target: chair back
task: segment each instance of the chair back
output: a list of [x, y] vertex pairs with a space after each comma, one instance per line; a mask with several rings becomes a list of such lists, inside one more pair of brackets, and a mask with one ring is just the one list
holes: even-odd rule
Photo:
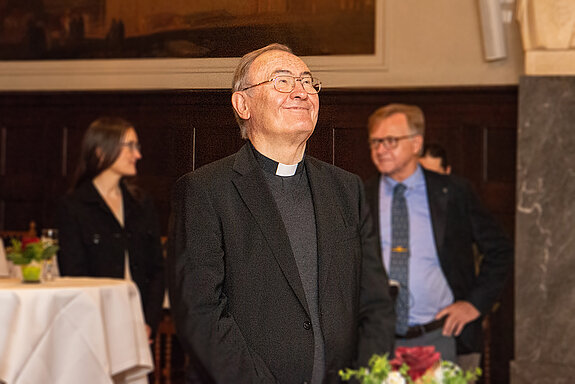
[[0, 237], [4, 239], [16, 238], [19, 239], [33, 237], [37, 237], [37, 232], [36, 225], [35, 221], [30, 221], [28, 229], [24, 230], [6, 230], [0, 229]]

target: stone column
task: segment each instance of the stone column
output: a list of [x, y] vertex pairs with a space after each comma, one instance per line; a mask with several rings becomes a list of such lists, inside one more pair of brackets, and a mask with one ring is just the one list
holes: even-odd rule
[[575, 2], [571, 0], [518, 0], [518, 12], [525, 52], [525, 75], [519, 82], [519, 101], [515, 282], [515, 359], [511, 364], [511, 384], [544, 384], [575, 383], [575, 52], [574, 48]]
[[530, 384], [575, 383], [575, 77], [523, 77], [520, 83], [516, 231], [515, 282], [515, 359], [511, 367], [512, 384]]

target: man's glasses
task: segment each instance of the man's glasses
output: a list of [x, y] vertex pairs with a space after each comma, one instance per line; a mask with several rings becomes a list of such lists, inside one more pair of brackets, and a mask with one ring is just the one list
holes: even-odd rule
[[138, 150], [136, 151], [141, 152], [141, 144], [138, 142], [134, 141], [131, 141], [127, 142], [122, 142], [121, 141], [120, 146], [129, 148], [132, 152]]
[[381, 138], [369, 138], [368, 142], [371, 149], [377, 149], [381, 143], [385, 147], [383, 148], [390, 149], [394, 149], [397, 147], [400, 140], [411, 138], [418, 134], [409, 134], [411, 135], [399, 136], [388, 136]]
[[317, 79], [310, 76], [296, 77], [288, 75], [280, 75], [273, 78], [247, 87], [242, 89], [241, 92], [258, 86], [264, 84], [272, 82], [275, 88], [278, 92], [285, 93], [290, 93], [294, 90], [296, 85], [296, 81], [299, 81], [302, 85], [303, 89], [309, 94], [316, 94], [320, 92], [321, 86], [321, 82]]

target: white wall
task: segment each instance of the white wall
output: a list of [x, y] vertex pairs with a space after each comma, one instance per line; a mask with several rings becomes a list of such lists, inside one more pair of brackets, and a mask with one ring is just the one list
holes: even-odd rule
[[504, 60], [492, 62], [484, 61], [483, 46], [477, 0], [387, 0], [387, 22], [385, 28], [387, 35], [387, 71], [364, 74], [347, 74], [336, 79], [342, 85], [398, 87], [429, 86], [516, 84], [523, 69], [523, 57], [517, 21], [505, 25], [508, 57]]
[[[311, 69], [322, 81], [325, 88], [340, 87], [395, 87], [515, 85], [523, 71], [523, 54], [520, 42], [519, 29], [515, 20], [505, 25], [508, 58], [490, 63], [484, 60], [478, 4], [476, 0], [378, 0], [377, 16], [384, 22], [379, 24], [378, 34], [380, 38], [378, 52], [374, 57], [358, 58], [345, 57], [327, 58], [305, 58]], [[201, 59], [194, 60], [176, 59], [168, 60], [154, 59], [150, 60], [134, 60], [22, 62], [0, 62], [0, 90], [65, 90], [122, 89], [226, 88], [230, 87], [232, 72], [238, 59], [223, 59], [219, 60]], [[513, 0], [502, 0], [505, 9], [514, 9]]]

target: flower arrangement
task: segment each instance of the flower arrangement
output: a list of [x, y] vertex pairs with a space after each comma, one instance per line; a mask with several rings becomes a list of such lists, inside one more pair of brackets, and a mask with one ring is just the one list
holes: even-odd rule
[[466, 384], [477, 379], [482, 372], [479, 368], [474, 372], [464, 372], [460, 367], [453, 363], [440, 360], [440, 355], [433, 346], [421, 346], [417, 347], [398, 347], [395, 352], [396, 357], [390, 361], [387, 355], [373, 355], [368, 363], [369, 367], [362, 367], [356, 370], [348, 369], [338, 371], [344, 381], [355, 379], [362, 384]]
[[24, 265], [29, 264], [33, 261], [42, 262], [40, 261], [49, 259], [55, 255], [58, 250], [58, 246], [49, 241], [44, 242], [35, 236], [31, 238], [25, 238], [21, 241], [13, 238], [11, 241], [11, 246], [7, 248], [7, 257], [16, 265]]
[[43, 241], [36, 237], [30, 238], [23, 238], [22, 241], [15, 239], [11, 239], [11, 246], [7, 248], [7, 258], [17, 265], [21, 266], [23, 281], [32, 281], [36, 282], [40, 280], [42, 269], [42, 261], [48, 260], [54, 256], [58, 250], [58, 246], [54, 244], [51, 240]]

